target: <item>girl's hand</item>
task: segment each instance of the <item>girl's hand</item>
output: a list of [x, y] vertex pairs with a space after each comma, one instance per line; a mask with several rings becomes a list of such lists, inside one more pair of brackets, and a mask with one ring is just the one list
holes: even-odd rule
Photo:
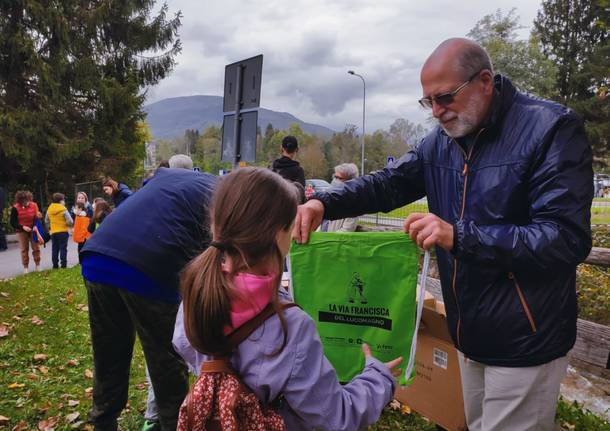
[[[383, 364], [391, 371], [392, 375], [396, 377], [400, 375], [401, 371], [399, 368], [395, 368], [402, 362], [403, 357], [399, 357], [395, 359], [385, 363]], [[365, 360], [368, 357], [372, 357], [372, 355], [370, 347], [365, 343], [362, 344], [362, 349], [365, 356]]]
[[33, 229], [27, 226], [22, 226], [23, 230], [26, 232], [31, 232], [32, 230]]

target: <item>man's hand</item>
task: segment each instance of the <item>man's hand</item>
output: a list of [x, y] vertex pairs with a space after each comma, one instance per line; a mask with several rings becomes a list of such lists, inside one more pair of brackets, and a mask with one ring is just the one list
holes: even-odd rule
[[432, 246], [437, 245], [446, 250], [449, 251], [453, 248], [454, 244], [453, 226], [433, 214], [425, 213], [412, 213], [406, 219], [404, 225], [404, 230], [409, 236], [413, 240], [422, 248], [426, 250], [430, 249]]
[[321, 201], [313, 199], [298, 207], [297, 213], [293, 228], [292, 237], [299, 244], [305, 243], [308, 241], [310, 232], [318, 228], [322, 222], [324, 211], [324, 207]]

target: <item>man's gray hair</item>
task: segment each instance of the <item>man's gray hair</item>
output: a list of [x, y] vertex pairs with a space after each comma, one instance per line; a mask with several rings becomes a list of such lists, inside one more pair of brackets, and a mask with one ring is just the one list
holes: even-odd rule
[[462, 48], [457, 58], [457, 66], [461, 74], [463, 74], [463, 80], [467, 79], [478, 72], [484, 69], [488, 69], [494, 75], [492, 62], [488, 54], [485, 49], [473, 41], [473, 44], [468, 44]]
[[348, 180], [358, 177], [359, 173], [358, 168], [354, 163], [344, 163], [339, 165], [335, 166], [334, 171], [338, 172]]
[[168, 163], [170, 168], [180, 168], [192, 170], [193, 168], [193, 163], [192, 158], [188, 156], [183, 154], [177, 154], [170, 158]]

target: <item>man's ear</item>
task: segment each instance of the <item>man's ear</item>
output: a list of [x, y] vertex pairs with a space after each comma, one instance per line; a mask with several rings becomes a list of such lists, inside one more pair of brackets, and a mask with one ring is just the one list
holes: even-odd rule
[[486, 95], [490, 95], [493, 93], [494, 85], [494, 77], [490, 70], [486, 69], [484, 69], [480, 74], [479, 78], [484, 87], [484, 92]]

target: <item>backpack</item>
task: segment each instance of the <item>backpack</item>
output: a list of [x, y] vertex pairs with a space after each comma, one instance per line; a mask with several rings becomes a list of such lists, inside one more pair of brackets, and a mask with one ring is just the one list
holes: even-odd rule
[[[229, 356], [217, 359], [203, 362], [198, 379], [185, 399], [180, 409], [177, 427], [177, 431], [287, 431], [286, 425], [280, 414], [272, 408], [264, 408], [258, 398], [240, 379], [237, 373], [232, 367], [229, 361]], [[272, 304], [268, 304], [262, 312], [229, 335], [229, 345], [235, 348], [268, 319], [275, 314]], [[281, 304], [282, 310], [297, 305], [293, 303]]]

